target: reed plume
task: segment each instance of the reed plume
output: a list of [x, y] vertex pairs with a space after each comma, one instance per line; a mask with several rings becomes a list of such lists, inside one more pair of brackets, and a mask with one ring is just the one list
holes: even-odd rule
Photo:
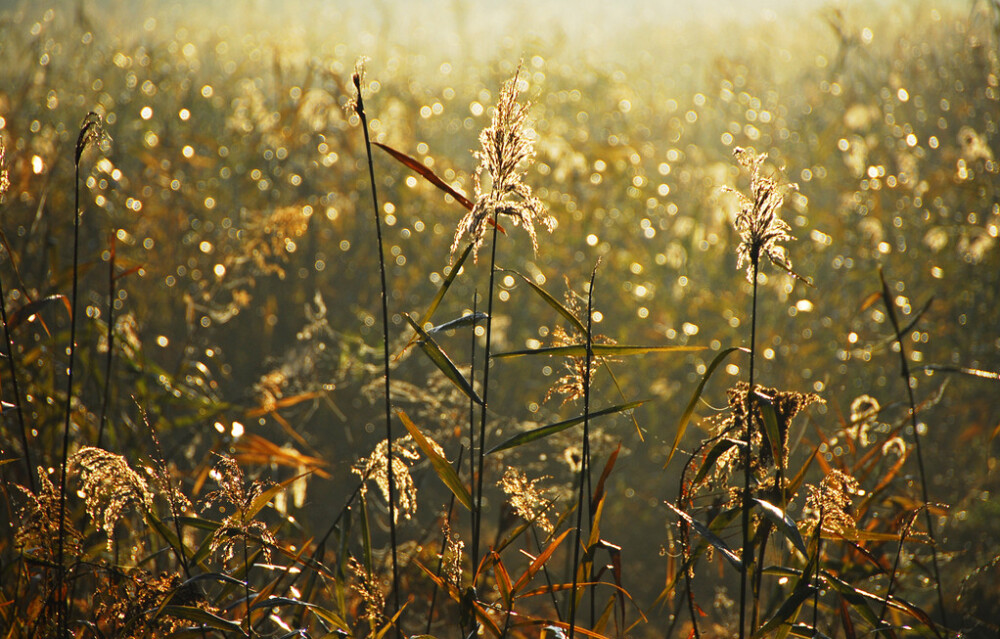
[[[520, 65], [512, 78], [503, 85], [489, 126], [479, 134], [481, 149], [473, 153], [479, 163], [474, 174], [475, 205], [459, 222], [451, 247], [452, 258], [464, 237], [468, 236], [473, 243], [473, 256], [476, 261], [490, 221], [501, 215], [509, 216], [515, 226], [523, 226], [531, 238], [533, 251], [537, 252], [538, 244], [535, 223], [539, 224], [550, 232], [554, 229], [555, 223], [542, 202], [523, 181], [524, 173], [535, 157], [534, 140], [527, 124], [527, 114], [531, 102], [519, 103], [519, 85]], [[489, 189], [484, 191], [483, 182], [484, 173], [490, 179]]]
[[[772, 176], [763, 174], [762, 167], [768, 155], [739, 147], [733, 150], [737, 161], [750, 175], [750, 195], [729, 187], [723, 187], [723, 191], [735, 193], [739, 201], [739, 210], [733, 224], [741, 240], [737, 248], [737, 268], [746, 268], [746, 277], [753, 287], [752, 298], [750, 356], [746, 414], [753, 416], [756, 390], [754, 378], [758, 279], [761, 254], [766, 255], [770, 262], [797, 278], [802, 280], [793, 270], [785, 248], [781, 243], [792, 239], [789, 225], [779, 217], [785, 190], [798, 188], [794, 185], [782, 185]], [[750, 494], [753, 433], [753, 420], [747, 418], [744, 422], [744, 479], [742, 511], [743, 552], [742, 557], [740, 599], [740, 622], [739, 635], [741, 639], [746, 636], [746, 608], [747, 586], [753, 554], [750, 514], [752, 504]], [[781, 467], [779, 466], [778, 485], [782, 485]]]

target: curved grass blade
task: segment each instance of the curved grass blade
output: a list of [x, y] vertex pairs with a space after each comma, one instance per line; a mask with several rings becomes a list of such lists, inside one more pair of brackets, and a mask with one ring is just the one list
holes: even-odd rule
[[728, 355], [736, 351], [741, 351], [749, 353], [749, 350], [743, 347], [730, 347], [719, 352], [709, 365], [707, 369], [680, 419], [674, 441], [667, 459], [663, 467], [666, 468], [669, 464], [677, 450], [691, 418], [698, 401], [702, 394], [704, 389], [715, 370]]
[[[550, 306], [569, 322], [576, 331], [585, 336], [588, 330], [576, 315], [539, 285], [526, 276], [512, 269], [501, 269], [502, 271], [516, 275], [522, 279]], [[605, 359], [602, 363], [604, 368], [608, 372], [622, 401], [628, 401], [609, 363]], [[632, 420], [640, 441], [644, 441], [642, 431], [633, 415]]]
[[586, 335], [587, 331], [586, 327], [576, 315], [540, 286], [526, 276], [516, 271], [508, 269], [499, 269], [503, 272], [507, 272], [516, 275], [526, 282], [544, 301], [561, 315], [565, 319], [582, 335]]
[[753, 497], [753, 501], [757, 503], [763, 511], [765, 516], [774, 523], [778, 530], [804, 555], [808, 554], [806, 546], [799, 530], [794, 520], [783, 510], [770, 502]]
[[931, 364], [915, 367], [914, 366], [913, 371], [929, 371], [955, 373], [997, 381], [1000, 381], [1000, 373], [991, 371], [965, 367], [959, 367]]
[[168, 605], [159, 610], [162, 614], [190, 621], [218, 630], [228, 633], [236, 633], [243, 637], [244, 633], [241, 624], [225, 619], [203, 609], [191, 606]]
[[604, 489], [606, 481], [613, 469], [621, 449], [621, 442], [610, 455], [598, 480], [591, 499], [591, 511], [595, 511], [597, 503], [600, 503], [604, 496]]
[[814, 594], [815, 586], [811, 585], [808, 578], [800, 578], [792, 592], [768, 621], [751, 635], [751, 639], [759, 639], [767, 636], [781, 627], [785, 627], [785, 635], [791, 628], [790, 621], [795, 617], [804, 602]]
[[[449, 272], [442, 283], [427, 309], [425, 310], [418, 323], [421, 326], [427, 324], [442, 301], [444, 296], [454, 281], [461, 270], [464, 263], [472, 252], [473, 244], [469, 243], [458, 258], [451, 267]], [[411, 347], [419, 339], [419, 335], [414, 335], [408, 342], [401, 352], [395, 355], [394, 359], [397, 359]]]
[[547, 546], [545, 550], [536, 557], [525, 571], [517, 580], [513, 586], [515, 592], [519, 591], [528, 584], [537, 573], [544, 567], [560, 544], [563, 542], [572, 529], [566, 529]]
[[303, 476], [311, 474], [307, 472], [275, 485], [264, 491], [253, 500], [244, 515], [243, 523], [248, 523], [279, 493], [283, 491], [290, 484]]
[[55, 303], [60, 303], [66, 309], [68, 316], [72, 316], [72, 310], [69, 301], [65, 295], [61, 294], [55, 294], [29, 302], [22, 307], [10, 313], [8, 320], [8, 330], [13, 331], [25, 321], [37, 314], [45, 307]]
[[272, 596], [251, 606], [250, 610], [266, 609], [270, 609], [283, 606], [296, 606], [305, 608], [309, 610], [314, 614], [334, 626], [346, 631], [351, 628], [340, 616], [335, 613], [315, 604], [292, 598]]
[[[488, 450], [486, 454], [490, 454], [525, 444], [562, 431], [583, 422], [585, 417], [581, 416], [523, 432], [510, 438]], [[648, 400], [640, 400], [613, 406], [590, 414], [590, 419], [633, 409], [645, 403]]]
[[393, 148], [378, 142], [373, 142], [374, 145], [380, 148], [405, 166], [418, 174], [436, 187], [452, 197], [465, 208], [471, 211], [473, 207], [473, 203], [466, 197], [449, 185], [426, 166], [414, 158]]
[[407, 314], [403, 313], [404, 317], [414, 330], [419, 338], [417, 343], [441, 372], [471, 399], [479, 405], [483, 404], [482, 400], [465, 377], [460, 373], [455, 365], [427, 332]]
[[[649, 353], [672, 352], [690, 352], [704, 350], [703, 346], [654, 346], [630, 345], [592, 344], [591, 349], [594, 356], [607, 357], [616, 357]], [[552, 347], [544, 347], [536, 349], [526, 349], [493, 354], [492, 358], [504, 358], [528, 355], [543, 355], [573, 357], [584, 357], [586, 353], [586, 344]]]
[[713, 546], [738, 570], [742, 570], [742, 560], [726, 543], [707, 527], [696, 520], [686, 513], [667, 501], [663, 502], [682, 519], [691, 526], [709, 543]]
[[831, 639], [829, 636], [804, 623], [796, 623], [791, 627], [790, 632], [791, 636], [800, 637], [804, 639]]
[[487, 314], [482, 312], [466, 314], [458, 318], [434, 326], [426, 331], [430, 335], [434, 335], [449, 330], [465, 326], [473, 325], [488, 318]]
[[827, 571], [822, 569], [822, 574], [826, 582], [868, 623], [875, 629], [887, 629], [891, 636], [896, 636], [893, 631], [881, 621], [869, 605], [868, 599], [882, 603], [883, 599], [873, 594], [860, 590], [836, 577]]
[[145, 519], [150, 525], [171, 547], [176, 552], [184, 555], [185, 558], [190, 558], [191, 554], [189, 550], [171, 529], [163, 523], [161, 519], [151, 510], [145, 511]]
[[759, 405], [763, 420], [765, 433], [771, 450], [773, 462], [780, 467], [782, 463], [783, 458], [779, 427], [777, 421], [773, 398], [767, 396], [760, 392], [755, 390], [754, 393], [758, 407]]
[[404, 411], [397, 408], [396, 412], [413, 439], [431, 462], [432, 466], [440, 479], [452, 492], [461, 504], [471, 511], [473, 507], [471, 496], [452, 466], [444, 457], [437, 453], [430, 443], [415, 424]]

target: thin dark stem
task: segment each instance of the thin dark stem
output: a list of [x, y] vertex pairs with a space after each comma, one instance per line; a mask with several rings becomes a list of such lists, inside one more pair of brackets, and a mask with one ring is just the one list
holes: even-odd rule
[[[477, 494], [476, 489], [476, 476], [477, 450], [475, 446], [475, 413], [476, 403], [470, 396], [469, 403], [469, 433], [470, 447], [469, 472], [470, 490], [473, 497]], [[470, 358], [470, 388], [475, 388], [474, 382], [476, 345], [475, 323], [471, 333]], [[477, 522], [477, 508], [473, 508], [470, 512], [471, 521], [470, 521], [473, 538], [475, 538], [475, 534]], [[478, 301], [478, 291], [474, 291], [473, 298], [473, 313], [475, 314]], [[472, 569], [472, 579], [474, 588], [476, 565], [475, 560], [473, 560]]]
[[[357, 94], [357, 112], [361, 120], [366, 148], [379, 255], [383, 344], [385, 435], [387, 447], [386, 457], [388, 492], [393, 594], [393, 612], [400, 610], [395, 501], [395, 487], [392, 444], [393, 440], [390, 389], [390, 364], [386, 274], [382, 233], [370, 138], [360, 83], [360, 74], [356, 73], [353, 78]], [[395, 624], [397, 636], [401, 636], [402, 618]]]
[[65, 544], [65, 520], [67, 467], [71, 422], [76, 343], [77, 303], [79, 271], [79, 236], [81, 212], [79, 202], [79, 160], [75, 164], [74, 193], [74, 231], [72, 269], [72, 283], [70, 305], [70, 326], [69, 359], [67, 371], [67, 381], [66, 404], [61, 459], [58, 542], [57, 547], [57, 586], [55, 595], [58, 599], [56, 608], [57, 622], [60, 637], [65, 636], [67, 627], [67, 603], [62, 594], [65, 583], [65, 568], [64, 564]]
[[108, 284], [109, 294], [107, 325], [107, 354], [105, 364], [105, 381], [97, 443], [97, 447], [102, 447], [105, 428], [108, 420], [107, 411], [110, 399], [111, 377], [114, 347], [114, 305], [116, 290], [115, 274], [116, 240], [112, 233], [110, 251]]
[[244, 578], [245, 608], [247, 630], [246, 631], [247, 637], [252, 637], [253, 633], [251, 611], [251, 604], [249, 578], [250, 568], [247, 539], [246, 533], [243, 537]]
[[[582, 531], [582, 525], [584, 502], [590, 468], [589, 416], [590, 398], [590, 383], [593, 354], [592, 345], [592, 327], [594, 288], [598, 263], [594, 267], [590, 281], [590, 287], [588, 291], [586, 349], [583, 385], [584, 397], [584, 410], [583, 433], [580, 478], [577, 511], [577, 522], [574, 549], [574, 558], [572, 566], [573, 574], [572, 586], [570, 592], [570, 613], [569, 618], [570, 626], [569, 639], [573, 639], [575, 635], [575, 625], [577, 594], [577, 580]], [[588, 526], [592, 529], [593, 523], [590, 501], [588, 497]]]
[[[6, 352], [14, 395], [15, 410], [18, 420], [27, 473], [27, 481], [32, 492], [36, 492], [34, 477], [34, 472], [27, 435], [27, 430], [23, 414], [21, 394], [19, 389], [17, 369], [13, 349], [13, 341], [10, 334], [10, 329], [7, 319], [5, 294], [2, 283], [2, 277], [0, 277], [0, 321], [2, 321], [5, 337]], [[13, 260], [13, 255], [9, 255], [10, 259]]]
[[821, 588], [820, 583], [821, 555], [822, 555], [822, 529], [824, 521], [824, 506], [826, 499], [824, 493], [826, 489], [825, 484], [821, 484], [820, 489], [821, 493], [820, 500], [820, 511], [816, 529], [816, 554], [815, 585], [813, 596], [813, 628], [816, 632], [818, 621], [818, 601]]
[[185, 552], [179, 511], [160, 442], [155, 430], [149, 420], [146, 411], [137, 404], [138, 409], [151, 437], [156, 455], [153, 459], [157, 467], [157, 471], [160, 475], [170, 509], [175, 528], [175, 532], [180, 548], [175, 548], [171, 546], [179, 561], [186, 578], [190, 579], [191, 575]]
[[743, 544], [741, 578], [739, 635], [740, 639], [747, 637], [746, 621], [746, 602], [749, 570], [753, 557], [752, 541], [750, 527], [750, 519], [751, 501], [750, 497], [752, 428], [754, 413], [755, 382], [754, 373], [757, 309], [759, 250], [752, 253], [752, 283], [753, 287], [752, 298], [749, 381], [744, 437], [744, 487], [742, 503], [742, 524]]
[[901, 530], [900, 537], [891, 572], [890, 573], [885, 597], [883, 601], [879, 617], [879, 623], [883, 623], [887, 610], [888, 604], [892, 596], [896, 577], [904, 543], [918, 515], [918, 511], [915, 511]]
[[473, 582], [474, 587], [478, 572], [483, 490], [483, 480], [485, 456], [485, 442], [487, 415], [491, 350], [491, 338], [493, 311], [494, 283], [496, 267], [498, 212], [494, 210], [493, 217], [493, 224], [490, 269], [487, 303], [486, 334], [486, 345], [483, 369], [483, 383], [478, 456], [478, 473], [476, 479], [476, 493], [475, 516], [473, 532], [473, 551], [472, 560]]
[[[689, 613], [692, 623], [692, 632], [694, 639], [700, 639], [700, 631], [698, 623], [698, 618], [692, 585], [691, 569], [687, 566], [687, 559], [683, 568], [684, 572], [685, 580], [686, 599]], [[686, 522], [682, 524], [682, 543], [685, 548], [689, 547], [690, 534], [688, 525]]]
[[[546, 563], [541, 569], [547, 585], [552, 602], [554, 611], [558, 621], [563, 622], [562, 615], [560, 611], [555, 589], [553, 585], [553, 582]], [[539, 553], [543, 551], [541, 540], [539, 537], [537, 528], [534, 526], [530, 527], [535, 542], [535, 546]]]
[[892, 300], [892, 297], [885, 279], [884, 274], [880, 268], [879, 273], [881, 281], [883, 302], [885, 306], [895, 333], [896, 341], [898, 345], [901, 365], [901, 375], [906, 386], [912, 427], [917, 455], [918, 466], [920, 475], [920, 483], [926, 524], [931, 543], [932, 566], [936, 585], [937, 596], [941, 613], [941, 621], [943, 626], [948, 627], [947, 615], [945, 607], [937, 555], [936, 537], [930, 507], [929, 493], [927, 485], [925, 466], [922, 451], [921, 439], [918, 425], [916, 403], [913, 388], [913, 380], [908, 361], [902, 333]]

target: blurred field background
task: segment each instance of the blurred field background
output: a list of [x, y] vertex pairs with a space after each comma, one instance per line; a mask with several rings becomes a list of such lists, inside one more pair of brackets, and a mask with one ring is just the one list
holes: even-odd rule
[[[79, 390], [73, 440], [140, 457], [147, 437], [136, 406], [155, 424], [171, 464], [194, 487], [220, 450], [277, 481], [319, 469], [283, 506], [310, 536], [320, 534], [354, 487], [349, 468], [380, 439], [378, 280], [364, 149], [356, 116], [346, 111], [355, 59], [367, 56], [366, 104], [374, 139], [416, 157], [461, 192], [472, 194], [473, 151], [501, 84], [520, 65], [536, 137], [537, 160], [526, 178], [559, 224], [534, 253], [518, 229], [502, 238], [500, 262], [555, 294], [583, 289], [599, 256], [596, 329], [623, 344], [700, 345], [704, 352], [631, 358], [611, 365], [628, 399], [649, 399], [630, 419], [619, 415], [601, 422], [595, 452], [601, 460], [621, 442], [626, 471], [613, 473], [603, 534], [623, 547], [627, 587], [641, 607], [648, 606], [664, 586], [668, 532], [677, 522], [662, 502], [675, 496], [680, 463], [663, 470], [684, 407], [716, 352], [747, 342], [750, 288], [736, 267], [735, 199], [719, 189], [742, 182], [731, 152], [738, 145], [766, 153], [785, 181], [799, 184], [783, 209], [797, 239], [787, 245], [795, 270], [814, 282], [811, 288], [772, 271], [767, 274], [768, 313], [758, 319], [758, 380], [766, 385], [820, 394], [827, 404], [811, 409], [795, 436], [804, 451], [818, 445], [827, 464], [850, 464], [865, 453], [845, 431], [854, 399], [867, 394], [881, 402], [884, 422], [905, 417], [905, 393], [884, 308], [865, 301], [880, 290], [877, 268], [883, 268], [905, 323], [933, 301], [906, 335], [913, 365], [1000, 371], [1000, 135], [1000, 5], [984, 1], [713, 4], [593, 3], [569, 11], [564, 3], [394, 2], [51, 2], [7, 0], [0, 9], [0, 128], [11, 185], [0, 206], [5, 244], [0, 265], [9, 310], [68, 290], [71, 258], [73, 150], [80, 120], [90, 110], [103, 114], [112, 142], [84, 172]], [[995, 380], [930, 370], [916, 376], [934, 503], [946, 592], [965, 597], [952, 605], [970, 631], [997, 609], [996, 567], [962, 580], [1000, 554], [997, 460], [1000, 398]], [[392, 343], [398, 353], [411, 335], [401, 313], [421, 314], [443, 279], [461, 207], [383, 153], [375, 156], [388, 253]], [[55, 302], [20, 320], [16, 330], [36, 463], [53, 468], [62, 406], [58, 393], [68, 320]], [[561, 373], [561, 362], [520, 357], [496, 363], [491, 399], [499, 429], [492, 438], [578, 414], [580, 407], [544, 397]], [[395, 362], [394, 399], [442, 442], [461, 442], [465, 404], [429, 362], [409, 351]], [[494, 351], [547, 345], [558, 318], [518, 278], [503, 277], [494, 318]], [[554, 495], [568, 495], [575, 438], [567, 433], [493, 462], [548, 476]], [[448, 497], [428, 469], [416, 474], [423, 507], [402, 529], [418, 545]], [[119, 277], [114, 284], [115, 364], [106, 429], [100, 425], [111, 256]], [[438, 317], [458, 317], [484, 289], [482, 258], [446, 300]], [[736, 358], [710, 382], [695, 418], [709, 417], [725, 404], [725, 389], [747, 373]], [[917, 569], [905, 578], [909, 599], [932, 610], [934, 585]], [[919, 500], [911, 465], [884, 517]], [[1, 432], [5, 458], [19, 457], [16, 427], [6, 410]], [[457, 360], [468, 361], [467, 332], [440, 338]], [[622, 401], [605, 375], [593, 387], [597, 402]], [[485, 516], [491, 530], [506, 526], [497, 491]], [[732, 612], [710, 579], [702, 588], [721, 616]], [[25, 484], [23, 462], [4, 465], [5, 481]], [[682, 444], [689, 451], [704, 433], [693, 427]]]

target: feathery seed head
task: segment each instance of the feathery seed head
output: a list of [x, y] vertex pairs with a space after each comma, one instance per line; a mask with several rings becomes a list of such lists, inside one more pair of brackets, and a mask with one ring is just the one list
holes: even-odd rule
[[[515, 226], [523, 226], [531, 238], [533, 250], [537, 252], [536, 222], [551, 232], [554, 227], [554, 220], [547, 212], [543, 203], [523, 181], [524, 172], [534, 158], [534, 140], [528, 130], [527, 113], [530, 103], [518, 103], [520, 65], [513, 78], [503, 85], [489, 126], [481, 132], [479, 138], [481, 149], [473, 154], [479, 163], [474, 176], [475, 205], [458, 224], [451, 249], [452, 257], [464, 236], [469, 236], [473, 243], [473, 255], [476, 260], [490, 219], [496, 216], [505, 215], [511, 218]], [[489, 190], [484, 192], [483, 173], [490, 178]]]
[[529, 480], [525, 473], [519, 471], [513, 467], [507, 467], [505, 473], [498, 483], [509, 499], [511, 505], [519, 516], [529, 522], [536, 523], [542, 531], [548, 534], [553, 531], [553, 526], [545, 512], [552, 506], [552, 501], [544, 496], [544, 492], [535, 486], [545, 477]]
[[856, 478], [839, 470], [833, 470], [822, 479], [819, 487], [809, 485], [804, 512], [812, 521], [820, 523], [824, 531], [839, 533], [852, 530], [856, 527], [856, 521], [850, 510], [853, 495], [863, 494], [860, 490], [860, 486]]
[[758, 154], [751, 149], [737, 147], [734, 151], [737, 162], [750, 173], [750, 196], [730, 187], [723, 187], [723, 192], [732, 192], [739, 198], [740, 207], [733, 225], [742, 239], [737, 249], [738, 259], [737, 268], [746, 267], [747, 280], [752, 282], [753, 274], [763, 253], [772, 263], [795, 277], [801, 279], [792, 269], [792, 264], [782, 243], [795, 238], [790, 235], [791, 227], [778, 216], [783, 202], [783, 190], [797, 190], [796, 184], [781, 185], [772, 177], [762, 173], [763, 164], [767, 158], [767, 154]]
[[257, 480], [249, 483], [245, 481], [243, 472], [236, 460], [228, 456], [221, 456], [211, 474], [219, 485], [220, 489], [207, 495], [204, 505], [226, 504], [231, 507], [231, 511], [212, 535], [210, 548], [213, 552], [221, 550], [223, 562], [230, 560], [234, 555], [237, 542], [241, 541], [245, 542], [248, 537], [259, 539], [265, 560], [269, 561], [272, 547], [276, 545], [276, 540], [265, 524], [254, 517], [265, 504], [258, 503], [258, 498], [271, 488], [271, 482]]
[[70, 468], [78, 474], [82, 482], [82, 489], [88, 514], [95, 523], [100, 522], [100, 526], [107, 535], [107, 550], [111, 552], [114, 528], [126, 507], [133, 505], [143, 508], [150, 508], [153, 497], [144, 478], [130, 467], [124, 457], [96, 447], [83, 447], [70, 458]]
[[[406, 436], [393, 442], [392, 464], [395, 496], [398, 501], [395, 511], [397, 518], [400, 512], [408, 520], [415, 514], [417, 507], [416, 488], [405, 459], [414, 462], [420, 458], [420, 453], [416, 449], [416, 445], [410, 436]], [[370, 456], [359, 459], [352, 468], [352, 472], [366, 481], [362, 486], [362, 492], [367, 493], [367, 480], [373, 480], [387, 503], [389, 499], [388, 460], [388, 447], [384, 439], [376, 447]], [[432, 440], [428, 440], [438, 453], [443, 456], [443, 450]]]
[[75, 162], [78, 167], [84, 151], [91, 146], [109, 143], [111, 139], [104, 126], [104, 121], [102, 116], [95, 112], [89, 112], [82, 122], [76, 146], [75, 157]]

